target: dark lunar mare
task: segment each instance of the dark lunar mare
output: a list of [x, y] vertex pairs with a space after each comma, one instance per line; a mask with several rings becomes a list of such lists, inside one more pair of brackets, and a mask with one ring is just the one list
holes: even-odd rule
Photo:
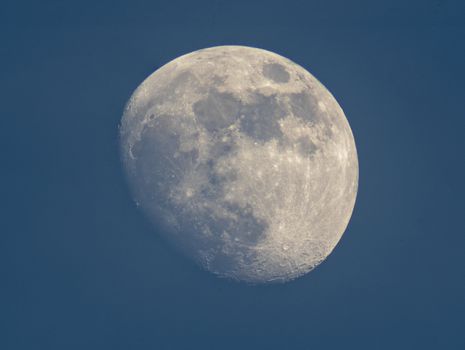
[[269, 64], [264, 64], [263, 67], [262, 72], [264, 76], [278, 83], [284, 83], [288, 82], [290, 78], [290, 74], [287, 71], [283, 65], [276, 63], [267, 63]]
[[207, 131], [214, 133], [227, 127], [234, 123], [239, 116], [241, 108], [241, 102], [235, 98], [231, 93], [222, 93], [212, 88], [205, 99], [200, 100], [193, 105], [194, 112], [197, 118]]
[[254, 140], [260, 142], [265, 142], [274, 138], [281, 139], [283, 135], [280, 129], [279, 120], [286, 115], [286, 110], [282, 108], [282, 107], [277, 100], [276, 95], [267, 96], [257, 93], [253, 93], [253, 101], [251, 104], [243, 105], [241, 109], [241, 115], [243, 118], [241, 119], [240, 130]]

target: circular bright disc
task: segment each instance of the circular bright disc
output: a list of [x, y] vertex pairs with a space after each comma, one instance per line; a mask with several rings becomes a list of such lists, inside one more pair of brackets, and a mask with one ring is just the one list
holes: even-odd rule
[[166, 237], [200, 265], [217, 275], [254, 283], [291, 280], [310, 271], [329, 255], [340, 239], [351, 217], [356, 197], [358, 181], [358, 160], [353, 136], [348, 122], [336, 100], [322, 84], [302, 67], [283, 57], [265, 50], [240, 46], [221, 46], [196, 51], [173, 60], [153, 73], [137, 88], [127, 105], [121, 122], [121, 145], [122, 157], [135, 200]]

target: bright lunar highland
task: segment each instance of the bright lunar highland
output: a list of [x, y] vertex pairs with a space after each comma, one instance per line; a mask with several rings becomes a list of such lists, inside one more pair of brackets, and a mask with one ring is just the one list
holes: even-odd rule
[[284, 282], [300, 276], [312, 270], [330, 254], [345, 231], [353, 210], [358, 186], [358, 160], [353, 136], [347, 120], [337, 101], [323, 85], [305, 69], [284, 57], [262, 49], [240, 46], [219, 46], [196, 51], [174, 59], [150, 75], [135, 91], [126, 106], [120, 128], [122, 158], [135, 200], [164, 236], [205, 269], [217, 275], [251, 283]]

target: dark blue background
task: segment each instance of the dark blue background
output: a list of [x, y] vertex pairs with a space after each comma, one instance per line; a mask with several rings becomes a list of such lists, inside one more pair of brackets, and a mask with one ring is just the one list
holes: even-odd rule
[[[0, 349], [430, 349], [465, 349], [465, 187], [464, 97], [465, 93], [465, 5], [463, 1], [334, 1], [168, 1], [2, 1], [0, 5], [1, 119], [1, 140]], [[157, 68], [180, 55], [201, 48], [225, 44], [249, 45], [277, 52], [304, 66], [326, 85], [343, 107], [353, 129], [359, 153], [360, 185], [355, 211], [345, 236], [329, 258], [313, 272], [289, 284], [253, 287], [218, 279], [194, 266], [164, 242], [132, 203], [121, 168], [118, 151], [118, 125], [125, 102], [138, 84]]]

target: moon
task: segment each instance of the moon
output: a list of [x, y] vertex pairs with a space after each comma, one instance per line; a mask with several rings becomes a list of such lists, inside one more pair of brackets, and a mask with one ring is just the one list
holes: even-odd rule
[[218, 46], [195, 51], [177, 58], [155, 71], [136, 89], [125, 107], [120, 126], [120, 145], [122, 161], [135, 202], [166, 238], [203, 268], [219, 276], [253, 284], [288, 281], [308, 273], [323, 261], [333, 250], [345, 231], [353, 211], [358, 187], [358, 160], [353, 134], [342, 109], [328, 90], [304, 68], [284, 57], [266, 50], [242, 46]]

